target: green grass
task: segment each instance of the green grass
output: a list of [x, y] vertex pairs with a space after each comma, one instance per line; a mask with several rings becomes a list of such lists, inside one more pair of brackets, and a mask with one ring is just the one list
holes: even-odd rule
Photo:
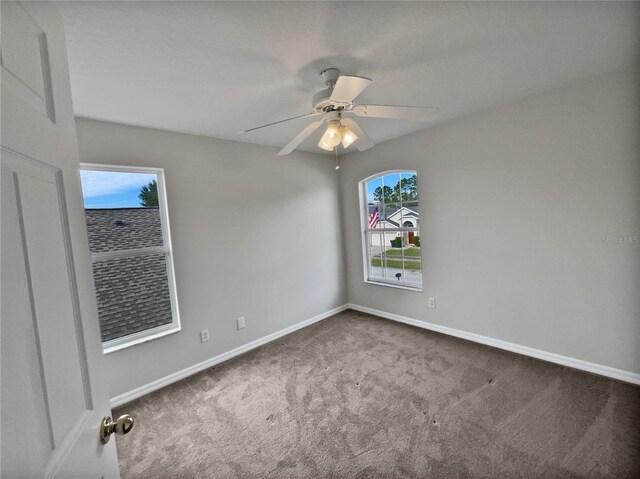
[[[398, 260], [394, 259], [386, 259], [385, 262], [385, 266], [390, 268], [394, 268], [403, 269], [403, 260], [401, 259]], [[421, 264], [420, 262], [404, 260], [404, 268], [408, 270], [421, 270]], [[372, 266], [376, 266], [381, 267], [383, 262], [381, 258], [377, 257], [378, 258], [372, 258], [371, 261]]]
[[402, 269], [403, 267], [408, 270], [421, 270], [421, 249], [418, 247], [414, 247], [405, 249], [395, 248], [387, 249], [383, 254], [387, 256], [384, 260], [381, 255], [377, 255], [371, 259], [371, 264], [375, 267], [386, 266], [386, 267]]
[[[421, 249], [418, 247], [414, 247], [412, 248], [408, 248], [404, 250], [404, 257], [421, 257]], [[403, 256], [403, 250], [398, 248], [393, 250], [393, 248], [385, 251], [386, 256]]]

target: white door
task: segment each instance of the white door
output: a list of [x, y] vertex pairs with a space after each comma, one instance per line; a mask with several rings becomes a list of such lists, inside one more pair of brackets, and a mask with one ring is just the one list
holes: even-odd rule
[[1, 8], [1, 327], [1, 478], [115, 478], [119, 477], [114, 440], [102, 446], [99, 435], [101, 419], [110, 414], [108, 393], [101, 379], [102, 353], [79, 176], [79, 161], [62, 19], [51, 2], [9, 2], [1, 1]]

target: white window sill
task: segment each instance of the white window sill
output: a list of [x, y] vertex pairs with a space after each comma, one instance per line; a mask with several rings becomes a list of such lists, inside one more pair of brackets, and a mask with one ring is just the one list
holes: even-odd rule
[[363, 282], [370, 284], [388, 287], [422, 293], [423, 291], [422, 286], [412, 286], [404, 284], [397, 284], [392, 282], [388, 282], [381, 280], [377, 280], [367, 279]]
[[121, 350], [156, 339], [178, 332], [182, 329], [179, 324], [170, 323], [172, 324], [165, 325], [155, 328], [143, 331], [102, 343], [103, 349], [103, 354], [106, 355]]

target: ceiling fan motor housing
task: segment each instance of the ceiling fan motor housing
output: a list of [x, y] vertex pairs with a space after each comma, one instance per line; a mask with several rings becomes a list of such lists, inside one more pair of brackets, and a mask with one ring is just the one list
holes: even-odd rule
[[326, 119], [328, 123], [332, 123], [339, 122], [341, 118], [341, 114], [339, 110], [333, 110], [329, 112], [328, 112], [326, 116]]
[[312, 98], [312, 105], [315, 112], [322, 112], [333, 111], [339, 107], [343, 107], [348, 104], [338, 103], [334, 100], [330, 100], [331, 95], [341, 73], [339, 69], [335, 68], [327, 68], [320, 73], [320, 74], [328, 88], [316, 93]]
[[328, 107], [332, 107], [333, 103], [330, 99], [331, 94], [333, 90], [332, 88], [328, 88], [313, 95], [312, 100], [312, 105], [315, 112], [321, 112], [325, 111]]

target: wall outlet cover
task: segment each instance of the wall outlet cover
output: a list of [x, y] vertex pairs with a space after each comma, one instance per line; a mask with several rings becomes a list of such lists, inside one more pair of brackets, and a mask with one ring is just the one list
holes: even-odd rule
[[207, 329], [203, 329], [205, 330], [200, 331], [200, 339], [202, 343], [209, 341], [210, 337], [209, 336], [209, 330]]

